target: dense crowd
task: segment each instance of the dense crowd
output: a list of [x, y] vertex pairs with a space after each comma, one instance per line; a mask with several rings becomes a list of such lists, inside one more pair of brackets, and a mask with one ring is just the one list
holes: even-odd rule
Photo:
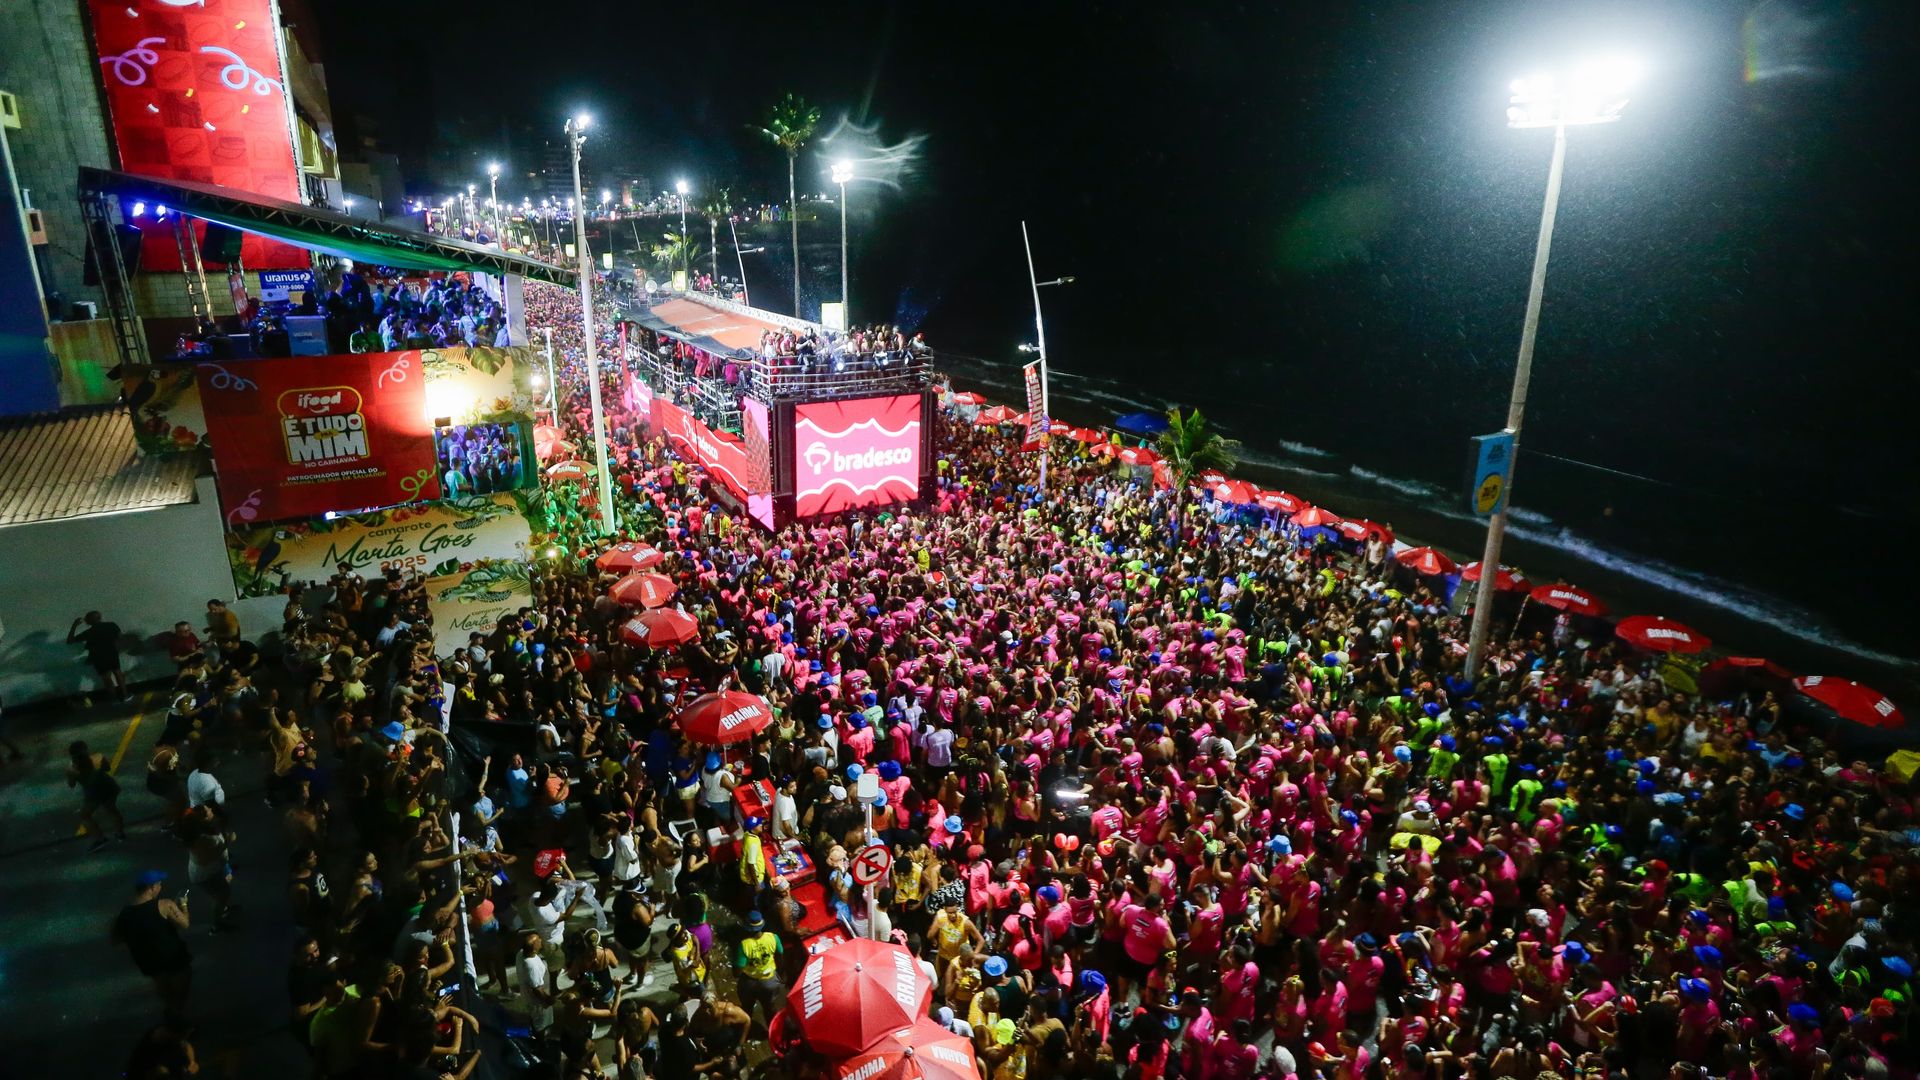
[[[484, 1003], [505, 1006], [514, 1061], [562, 1063], [565, 1076], [834, 1075], [772, 1020], [804, 957], [809, 920], [785, 878], [740, 851], [802, 851], [820, 872], [821, 902], [845, 934], [901, 941], [932, 973], [936, 1022], [973, 1040], [985, 1078], [1363, 1078], [1912, 1076], [1914, 921], [1904, 905], [1920, 834], [1911, 786], [1794, 728], [1764, 691], [1711, 701], [1664, 684], [1657, 664], [1604, 634], [1500, 629], [1485, 672], [1463, 672], [1465, 626], [1406, 568], [1331, 544], [1298, 547], [1267, 518], [1154, 488], [1094, 456], [1056, 454], [1043, 492], [1034, 458], [996, 432], [937, 417], [937, 482], [921, 504], [798, 523], [771, 534], [719, 508], [700, 469], [670, 457], [606, 376], [620, 538], [654, 545], [696, 640], [662, 651], [631, 644], [594, 560], [592, 485], [552, 487], [534, 604], [438, 658], [418, 582], [345, 576], [290, 596], [273, 671], [237, 633], [184, 651], [176, 708], [148, 784], [176, 808], [196, 891], [229, 867], [214, 770], [219, 730], [261, 736], [295, 848], [286, 892], [300, 936], [289, 973], [296, 1025], [323, 1076], [463, 1076], [494, 1032], [442, 991], [465, 978], [456, 930], [471, 938]], [[723, 754], [687, 741], [673, 718], [696, 694], [724, 687], [763, 695], [777, 719], [751, 742]], [[134, 951], [178, 1019], [186, 1004], [165, 928], [187, 924], [161, 879], [142, 876], [128, 926], [153, 940]], [[529, 288], [529, 321], [556, 330], [565, 435], [582, 448], [589, 438], [577, 319], [559, 298]], [[898, 856], [871, 909], [846, 867], [866, 838], [856, 779], [880, 778], [873, 828]], [[763, 779], [778, 793], [764, 815], [742, 816], [733, 792]]]

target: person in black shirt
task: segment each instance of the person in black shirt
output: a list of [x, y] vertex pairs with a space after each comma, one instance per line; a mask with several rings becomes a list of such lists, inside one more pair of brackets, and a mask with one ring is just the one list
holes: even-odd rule
[[167, 875], [159, 870], [148, 870], [137, 877], [131, 902], [120, 911], [112, 926], [112, 940], [127, 947], [140, 971], [153, 981], [163, 1003], [168, 1024], [177, 1026], [183, 1022], [187, 998], [190, 990], [192, 957], [182, 936], [190, 924], [183, 897], [180, 901], [160, 897]]
[[110, 684], [122, 699], [129, 696], [121, 666], [119, 643], [120, 629], [117, 624], [104, 620], [100, 612], [91, 611], [76, 619], [70, 627], [67, 644], [82, 644], [86, 650], [87, 660], [97, 673], [102, 691]]

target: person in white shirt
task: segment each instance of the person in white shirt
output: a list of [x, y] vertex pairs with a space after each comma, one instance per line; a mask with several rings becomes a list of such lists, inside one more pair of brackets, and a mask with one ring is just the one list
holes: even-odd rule
[[217, 757], [212, 751], [203, 751], [196, 760], [195, 767], [186, 780], [186, 791], [189, 809], [196, 809], [204, 805], [212, 804], [216, 813], [224, 814], [225, 791], [211, 770], [217, 763]]
[[784, 675], [788, 661], [786, 655], [775, 649], [769, 651], [762, 659], [762, 667], [768, 686], [784, 685]]
[[543, 953], [543, 940], [539, 932], [529, 931], [524, 935], [517, 965], [521, 999], [520, 1008], [529, 1016], [529, 1027], [536, 1033], [543, 1033], [554, 1024], [554, 995], [550, 977], [550, 967]]

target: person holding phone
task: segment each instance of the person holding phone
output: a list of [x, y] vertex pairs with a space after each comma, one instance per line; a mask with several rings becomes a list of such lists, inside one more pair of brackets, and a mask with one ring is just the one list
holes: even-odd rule
[[192, 973], [192, 955], [183, 937], [189, 923], [186, 891], [174, 899], [161, 896], [168, 874], [158, 870], [147, 870], [136, 876], [131, 900], [116, 916], [110, 934], [115, 944], [126, 946], [139, 970], [152, 981], [161, 1000], [168, 1025], [184, 1024]]

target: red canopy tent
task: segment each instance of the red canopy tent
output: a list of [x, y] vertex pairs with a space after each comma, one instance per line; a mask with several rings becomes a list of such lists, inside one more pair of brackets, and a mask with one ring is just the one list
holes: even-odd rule
[[1454, 572], [1457, 568], [1456, 564], [1445, 555], [1429, 547], [1420, 547], [1403, 550], [1395, 555], [1396, 559], [1421, 574], [1427, 576], [1438, 576]]
[[1676, 621], [1656, 616], [1635, 616], [1622, 620], [1616, 627], [1616, 635], [1639, 648], [1658, 652], [1692, 654], [1702, 652], [1711, 645], [1711, 640], [1694, 629]]
[[757, 695], [738, 691], [725, 691], [700, 695], [674, 718], [681, 730], [694, 742], [717, 746], [747, 741], [773, 722], [774, 715], [766, 701]]
[[933, 987], [910, 952], [895, 944], [855, 938], [810, 957], [788, 996], [788, 1005], [803, 1037], [815, 1050], [824, 1054], [861, 1054], [892, 1033], [906, 1029], [927, 1015]]
[[1878, 691], [1848, 679], [1826, 676], [1809, 676], [1793, 680], [1795, 687], [1807, 696], [1827, 706], [1844, 719], [1869, 727], [1890, 729], [1904, 727], [1906, 721], [1903, 713], [1887, 696]]

